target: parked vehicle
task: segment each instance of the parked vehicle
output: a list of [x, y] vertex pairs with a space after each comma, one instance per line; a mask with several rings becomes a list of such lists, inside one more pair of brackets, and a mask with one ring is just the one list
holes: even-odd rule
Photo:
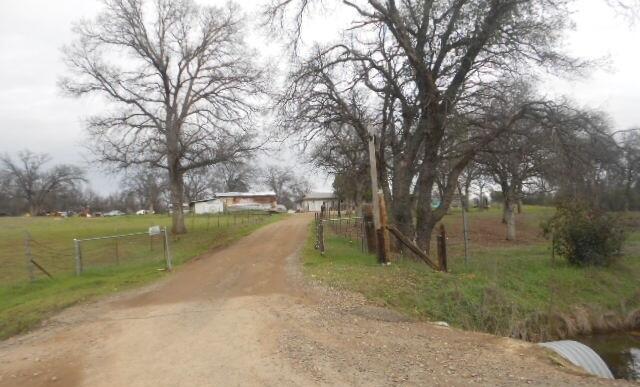
[[121, 211], [117, 210], [112, 210], [114, 211], [110, 211], [103, 214], [103, 216], [108, 217], [116, 216], [120, 216], [125, 215], [125, 213]]
[[150, 213], [150, 211], [149, 210], [141, 209], [136, 212], [136, 215], [146, 215]]

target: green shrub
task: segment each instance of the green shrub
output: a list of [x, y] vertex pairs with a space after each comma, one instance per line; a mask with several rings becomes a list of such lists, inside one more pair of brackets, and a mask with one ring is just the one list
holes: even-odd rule
[[570, 264], [578, 266], [606, 266], [612, 263], [616, 257], [620, 255], [624, 239], [624, 231], [622, 222], [620, 218], [589, 206], [585, 203], [573, 202], [564, 202], [559, 205], [554, 216], [548, 221], [542, 224], [545, 237], [552, 239], [552, 247], [554, 252], [566, 258]]

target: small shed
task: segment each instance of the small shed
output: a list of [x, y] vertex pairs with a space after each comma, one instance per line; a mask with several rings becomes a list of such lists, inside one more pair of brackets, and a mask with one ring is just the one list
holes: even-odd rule
[[324, 203], [327, 210], [337, 210], [339, 202], [337, 196], [332, 192], [310, 192], [304, 196], [301, 202], [301, 211], [306, 212], [321, 212], [321, 207]]

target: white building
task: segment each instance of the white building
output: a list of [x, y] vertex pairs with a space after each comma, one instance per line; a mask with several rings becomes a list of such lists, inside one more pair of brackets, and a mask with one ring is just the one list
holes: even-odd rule
[[332, 192], [311, 192], [304, 196], [301, 202], [300, 210], [304, 212], [321, 212], [321, 207], [324, 203], [326, 209], [329, 210], [337, 209], [338, 205], [338, 199], [336, 195]]
[[269, 191], [267, 192], [234, 192], [216, 193], [210, 198], [189, 202], [189, 210], [197, 214], [218, 213], [226, 211], [256, 211], [254, 210], [266, 211], [275, 210], [277, 205], [275, 192]]
[[222, 200], [214, 197], [215, 198], [210, 198], [198, 201], [194, 201], [189, 204], [189, 209], [196, 214], [219, 213], [224, 211], [224, 204]]

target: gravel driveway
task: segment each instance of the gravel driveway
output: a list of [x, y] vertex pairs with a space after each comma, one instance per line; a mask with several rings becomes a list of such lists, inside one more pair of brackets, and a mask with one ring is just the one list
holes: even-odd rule
[[0, 386], [217, 386], [258, 385], [263, 386], [312, 385], [526, 385], [629, 385], [625, 382], [599, 380], [554, 362], [546, 352], [528, 343], [408, 320], [392, 311], [367, 304], [360, 296], [326, 288], [302, 278], [298, 254], [307, 237], [307, 226], [312, 218], [306, 215], [297, 215], [264, 227], [229, 247], [193, 260], [162, 281], [142, 289], [67, 309], [32, 332], [0, 343]]

